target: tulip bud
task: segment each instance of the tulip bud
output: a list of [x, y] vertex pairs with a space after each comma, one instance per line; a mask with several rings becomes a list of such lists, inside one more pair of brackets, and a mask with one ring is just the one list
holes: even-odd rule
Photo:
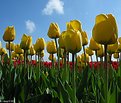
[[92, 37], [90, 40], [89, 48], [91, 48], [89, 49], [96, 51], [94, 50], [99, 50], [101, 46], [101, 45], [96, 42]]
[[90, 56], [92, 56], [94, 54], [93, 49], [92, 51], [89, 47], [85, 49], [86, 53]]
[[117, 26], [116, 21], [113, 15], [111, 14], [106, 14], [108, 15], [102, 14], [98, 15], [97, 14], [94, 27], [92, 31], [92, 34], [94, 35], [92, 35], [95, 41], [100, 44], [113, 44], [117, 42], [118, 34]]
[[5, 31], [3, 36], [3, 40], [7, 42], [12, 42], [15, 38], [16, 34], [14, 26], [8, 26]]
[[33, 46], [31, 46], [29, 50], [30, 50], [30, 55], [34, 55], [36, 53]]
[[31, 47], [32, 43], [32, 37], [30, 36], [25, 35], [27, 34], [23, 34], [21, 41], [20, 46], [22, 49], [27, 50]]
[[97, 51], [97, 57], [103, 57], [104, 55], [104, 49], [102, 45], [101, 44], [101, 48], [98, 50]]
[[44, 50], [42, 50], [40, 54], [41, 59], [43, 56], [44, 58]]
[[47, 44], [46, 48], [48, 53], [53, 54], [57, 52], [57, 50], [56, 45], [54, 41], [49, 41]]
[[115, 53], [115, 52], [118, 48], [118, 42], [117, 42], [114, 44], [108, 45], [107, 50], [108, 53], [111, 54]]
[[48, 33], [47, 35], [51, 38], [54, 39], [55, 38], [59, 38], [60, 34], [60, 29], [57, 23], [51, 23], [49, 28]]
[[71, 20], [71, 21], [67, 23], [67, 30], [73, 29], [73, 30], [82, 32], [82, 26], [80, 22], [81, 21], [75, 20]]
[[5, 48], [0, 48], [0, 55], [7, 54], [7, 52]]
[[117, 52], [116, 51], [113, 55], [114, 58], [117, 59], [119, 58], [119, 53]]
[[52, 55], [53, 55], [53, 60], [55, 63], [56, 59], [53, 54], [52, 54], [50, 54], [48, 59], [51, 61], [52, 61]]
[[71, 53], [76, 53], [80, 51], [82, 47], [82, 40], [81, 33], [78, 31], [77, 31], [70, 29], [71, 30], [67, 30], [66, 32], [64, 41], [67, 52], [68, 51]]
[[14, 52], [12, 52], [12, 58], [15, 58], [19, 56], [19, 55]]
[[6, 43], [6, 49], [9, 50], [14, 51], [15, 47], [14, 48], [15, 44], [11, 42], [10, 43], [10, 49], [9, 47], [9, 43]]
[[87, 35], [85, 31], [83, 31], [81, 32], [82, 38], [82, 44], [83, 46], [88, 44], [88, 39]]
[[23, 49], [21, 49], [19, 44], [18, 44], [16, 45], [15, 46], [15, 53], [18, 54], [23, 54], [24, 53]]
[[63, 31], [60, 36], [58, 40], [59, 46], [59, 48], [61, 48], [65, 49], [64, 37], [66, 33], [66, 31]]
[[35, 51], [37, 52], [41, 52], [43, 49], [44, 51], [44, 49], [46, 45], [45, 44], [45, 40], [42, 38], [38, 38], [34, 46]]
[[[81, 55], [81, 61], [84, 62], [85, 62], [85, 56], [83, 52]], [[89, 56], [90, 55], [86, 54], [86, 62], [89, 62]]]

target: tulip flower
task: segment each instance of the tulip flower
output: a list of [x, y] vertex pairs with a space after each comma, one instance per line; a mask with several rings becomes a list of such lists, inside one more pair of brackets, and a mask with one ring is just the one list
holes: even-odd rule
[[57, 23], [51, 23], [47, 34], [50, 38], [55, 39], [55, 38], [59, 38], [60, 34], [60, 29]]
[[115, 18], [112, 14], [106, 14], [108, 15], [102, 14], [98, 15], [97, 15], [95, 20], [95, 24], [93, 29], [92, 32], [93, 35], [92, 35], [95, 41], [101, 44], [113, 44], [117, 42], [118, 34], [117, 26]]
[[116, 51], [113, 55], [114, 58], [117, 59], [119, 58], [119, 53], [117, 52]]
[[12, 52], [12, 57], [13, 59], [17, 57], [19, 57], [19, 55], [14, 52]]
[[35, 55], [36, 52], [33, 45], [32, 45], [29, 50], [30, 50], [30, 55], [32, 55], [30, 56]]
[[15, 46], [15, 53], [20, 55], [21, 54], [25, 53], [24, 52], [24, 50], [20, 48], [20, 46], [21, 45], [17, 44]]
[[35, 51], [37, 52], [41, 52], [43, 49], [44, 51], [44, 49], [46, 45], [45, 44], [45, 40], [42, 38], [38, 38], [34, 46]]
[[65, 44], [66, 50], [70, 52], [70, 53], [74, 53], [74, 54], [79, 52], [81, 50], [82, 46], [82, 40], [81, 33], [78, 31], [77, 31], [70, 29], [71, 30], [67, 30], [65, 37], [64, 41], [65, 39]]
[[27, 50], [31, 47], [32, 43], [32, 37], [25, 34], [23, 34], [21, 41], [20, 46], [22, 49]]
[[88, 55], [91, 56], [94, 54], [93, 50], [91, 50], [88, 46], [85, 50]]
[[103, 57], [104, 55], [104, 49], [102, 45], [101, 44], [101, 48], [98, 50], [97, 51], [97, 57]]
[[83, 46], [88, 44], [88, 39], [87, 35], [85, 31], [83, 31], [81, 32], [82, 38], [82, 44]]
[[96, 51], [100, 49], [101, 45], [96, 42], [92, 37], [90, 40], [89, 48], [92, 50]]
[[15, 45], [12, 41], [10, 44], [10, 47], [8, 42], [7, 44], [6, 42], [6, 49], [12, 51], [14, 51], [15, 47]]
[[114, 44], [108, 45], [107, 50], [108, 53], [111, 54], [115, 53], [118, 48], [118, 42], [117, 42]]
[[69, 22], [67, 22], [67, 30], [73, 29], [72, 30], [83, 32], [82, 31], [82, 26], [80, 21], [76, 20], [72, 20]]
[[46, 48], [48, 53], [53, 54], [57, 53], [56, 45], [54, 41], [49, 41], [47, 44]]
[[82, 62], [87, 62], [85, 63], [89, 62], [89, 56], [90, 55], [86, 54], [86, 61], [85, 60], [85, 56], [83, 52], [81, 55], [81, 60]]
[[60, 36], [58, 40], [59, 46], [59, 48], [61, 48], [65, 49], [64, 36], [66, 35], [66, 31], [63, 31]]
[[8, 26], [5, 31], [3, 36], [3, 40], [7, 42], [12, 42], [15, 38], [16, 34], [14, 26]]
[[88, 46], [85, 50], [88, 55], [89, 55], [91, 59], [91, 63], [93, 61], [92, 58], [93, 53], [94, 54], [93, 50], [91, 50]]
[[7, 54], [7, 52], [5, 48], [0, 48], [0, 53], [1, 57], [3, 54]]

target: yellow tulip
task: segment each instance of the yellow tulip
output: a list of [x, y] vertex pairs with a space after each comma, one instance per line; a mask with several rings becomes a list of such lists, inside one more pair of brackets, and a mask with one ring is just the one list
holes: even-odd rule
[[88, 46], [85, 50], [88, 55], [91, 56], [94, 54], [93, 50], [91, 50]]
[[107, 50], [108, 53], [111, 54], [115, 53], [115, 52], [118, 48], [118, 42], [117, 42], [114, 44], [108, 45]]
[[7, 52], [5, 48], [0, 48], [0, 55], [7, 54]]
[[94, 35], [92, 35], [95, 41], [100, 44], [113, 44], [117, 42], [118, 34], [117, 26], [116, 21], [113, 15], [111, 14], [106, 14], [108, 15], [102, 14], [98, 15], [97, 14], [94, 27], [92, 31], [92, 34]]
[[89, 48], [91, 48], [89, 49], [96, 51], [94, 50], [99, 50], [101, 46], [101, 45], [96, 42], [92, 37], [90, 40]]
[[21, 49], [19, 44], [15, 45], [15, 53], [18, 54], [23, 54], [24, 50], [23, 52], [23, 49]]
[[45, 41], [43, 38], [38, 38], [34, 46], [35, 51], [38, 52], [42, 52], [40, 51], [44, 50], [45, 46], [46, 46]]
[[85, 31], [83, 31], [81, 32], [82, 38], [82, 44], [83, 46], [88, 44], [88, 39], [87, 35]]
[[56, 59], [53, 54], [52, 54], [50, 54], [48, 59], [51, 61], [52, 61], [52, 55], [53, 55], [53, 60], [55, 63]]
[[[85, 62], [85, 56], [83, 52], [81, 55], [81, 61], [84, 62]], [[86, 62], [89, 62], [89, 56], [90, 55], [86, 54]]]
[[14, 52], [12, 52], [12, 58], [15, 58], [20, 56]]
[[54, 41], [49, 41], [47, 44], [46, 48], [48, 53], [53, 54], [57, 52], [57, 50], [56, 45]]
[[78, 55], [77, 58], [77, 64], [81, 63], [82, 62], [81, 59], [81, 55]]
[[82, 40], [81, 33], [78, 31], [77, 31], [70, 29], [71, 30], [67, 30], [65, 36], [64, 40], [65, 40], [64, 44], [65, 43], [66, 50], [70, 52], [71, 53], [76, 53], [80, 51], [82, 47]]
[[7, 42], [12, 42], [15, 38], [16, 34], [14, 26], [8, 26], [5, 31], [3, 36], [3, 40]]
[[10, 49], [9, 47], [9, 43], [6, 43], [6, 49], [9, 50], [14, 51], [15, 47], [15, 44], [12, 42], [10, 42]]
[[24, 60], [24, 55], [22, 54], [19, 55], [20, 60]]
[[30, 55], [34, 55], [36, 53], [34, 49], [33, 45], [32, 45], [29, 50], [30, 50]]
[[51, 23], [49, 28], [48, 33], [47, 35], [51, 38], [54, 39], [55, 38], [59, 38], [60, 34], [60, 29], [57, 23]]
[[58, 40], [59, 46], [61, 48], [65, 49], [64, 36], [66, 35], [66, 31], [63, 31], [60, 36]]
[[82, 32], [82, 27], [80, 21], [76, 20], [72, 20], [69, 22], [67, 22], [67, 30], [73, 29], [74, 30]]
[[25, 34], [23, 34], [21, 41], [20, 46], [22, 49], [27, 50], [31, 47], [32, 43], [32, 37]]
[[44, 58], [44, 50], [42, 50], [40, 54], [41, 59], [43, 56]]
[[98, 50], [97, 51], [97, 57], [103, 57], [104, 55], [104, 49], [102, 45], [101, 44], [101, 48]]
[[119, 57], [119, 53], [117, 52], [113, 54], [113, 57], [116, 59], [120, 58]]

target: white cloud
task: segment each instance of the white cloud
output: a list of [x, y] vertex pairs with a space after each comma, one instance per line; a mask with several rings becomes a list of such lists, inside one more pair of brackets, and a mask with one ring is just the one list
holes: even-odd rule
[[64, 14], [64, 2], [60, 0], [49, 0], [47, 4], [46, 3], [46, 7], [43, 9], [43, 13], [46, 15], [51, 15], [54, 11], [59, 14]]
[[26, 29], [27, 29], [29, 33], [33, 33], [35, 31], [36, 27], [34, 22], [30, 20], [28, 20], [24, 23], [26, 23]]

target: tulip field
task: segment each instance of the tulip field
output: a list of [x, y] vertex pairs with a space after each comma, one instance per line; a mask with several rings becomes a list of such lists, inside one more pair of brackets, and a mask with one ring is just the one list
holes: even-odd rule
[[[24, 33], [22, 37], [20, 43], [16, 44], [14, 42], [16, 35], [16, 31], [14, 26], [8, 26], [5, 30], [3, 35], [3, 39], [6, 43], [6, 48], [2, 47], [2, 43], [0, 41], [0, 103], [5, 103], [3, 102], [10, 103], [120, 103], [121, 101], [121, 37], [118, 37], [118, 29], [115, 17], [111, 14], [100, 14], [96, 16], [94, 26], [92, 30], [92, 37], [88, 39], [88, 34], [82, 28], [82, 23], [78, 20], [72, 20], [66, 23], [66, 27], [67, 27], [65, 31], [61, 31], [57, 23], [51, 23], [48, 29], [47, 35], [50, 40], [51, 41], [45, 42], [44, 38], [38, 38], [33, 45], [32, 37]], [[45, 49], [49, 54], [48, 61], [44, 60], [45, 53]]]

